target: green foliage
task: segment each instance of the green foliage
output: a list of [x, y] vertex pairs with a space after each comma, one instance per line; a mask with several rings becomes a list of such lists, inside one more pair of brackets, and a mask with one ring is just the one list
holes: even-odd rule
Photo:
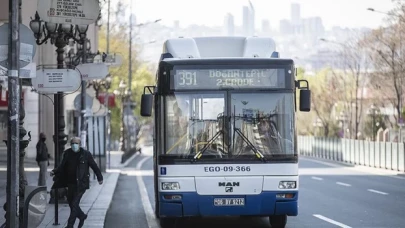
[[[123, 57], [123, 61], [122, 65], [118, 67], [110, 68], [110, 72], [112, 79], [111, 87], [108, 92], [111, 93], [118, 89], [118, 85], [122, 79], [128, 87], [129, 63], [129, 42], [127, 34], [124, 32], [115, 32], [111, 29], [110, 34], [110, 53], [114, 53], [119, 54]], [[136, 102], [136, 106], [134, 113], [141, 122], [142, 118], [139, 117], [140, 109], [140, 99], [145, 85], [154, 85], [154, 80], [153, 73], [149, 70], [147, 65], [142, 63], [137, 57], [137, 53], [134, 46], [132, 53], [132, 88], [131, 86], [132, 94], [132, 101]], [[113, 139], [118, 139], [120, 134], [121, 118], [121, 101], [120, 97], [116, 96], [116, 107], [112, 108], [111, 111], [112, 118], [111, 133]], [[99, 48], [100, 52], [106, 52], [106, 46], [107, 42], [106, 35], [106, 29], [104, 25], [99, 32]]]
[[[328, 68], [317, 73], [316, 75], [312, 76], [305, 75], [305, 71], [302, 69], [298, 69], [297, 74], [297, 79], [304, 79], [308, 80], [311, 91], [311, 112], [300, 112], [297, 106], [297, 130], [299, 135], [335, 136], [338, 136], [339, 131], [341, 130], [335, 115], [339, 112], [339, 103], [343, 103], [341, 97], [341, 96], [350, 92], [343, 90], [342, 80], [339, 80], [338, 75], [330, 69]], [[299, 104], [299, 90], [297, 90], [297, 101]]]

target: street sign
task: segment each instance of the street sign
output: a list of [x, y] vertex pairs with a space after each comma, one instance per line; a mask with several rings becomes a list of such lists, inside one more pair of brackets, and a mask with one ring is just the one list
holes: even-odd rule
[[98, 0], [38, 0], [37, 10], [39, 15], [42, 20], [46, 22], [66, 24], [85, 25], [91, 24], [95, 22], [99, 16], [100, 8]]
[[[31, 63], [35, 55], [36, 49], [36, 40], [33, 34], [32, 30], [23, 24], [20, 24], [20, 43], [21, 41], [20, 48], [20, 68], [24, 67]], [[0, 66], [7, 68], [8, 62], [8, 53], [9, 31], [9, 23], [6, 23], [0, 26]]]
[[74, 92], [80, 87], [81, 83], [80, 75], [78, 71], [70, 69], [41, 69], [36, 71], [36, 77], [32, 79], [32, 85], [38, 92], [54, 94], [58, 92]]
[[107, 65], [103, 63], [84, 63], [86, 64], [81, 64], [76, 67], [76, 68], [80, 73], [82, 76], [82, 80], [86, 81], [91, 80], [102, 79], [106, 77], [109, 73]]
[[[87, 93], [86, 92], [85, 101], [85, 109], [91, 109], [93, 105], [93, 97], [92, 97]], [[75, 97], [74, 102], [74, 106], [77, 111], [81, 111], [81, 94], [79, 94]]]
[[35, 62], [31, 62], [31, 63], [24, 67], [20, 69], [19, 74], [20, 78], [35, 78], [36, 76], [36, 64]]
[[123, 60], [122, 56], [118, 54], [114, 54], [116, 53], [112, 54], [108, 54], [105, 59], [105, 62], [104, 63], [108, 66], [120, 66], [122, 64]]

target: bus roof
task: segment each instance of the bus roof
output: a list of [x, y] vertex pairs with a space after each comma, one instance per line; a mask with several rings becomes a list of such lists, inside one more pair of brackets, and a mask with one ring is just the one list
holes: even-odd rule
[[276, 46], [274, 41], [272, 38], [264, 37], [230, 37], [224, 36], [222, 37], [206, 37], [184, 38], [177, 38], [169, 39], [164, 43], [163, 52], [161, 59], [162, 61], [166, 58], [183, 59], [196, 59], [219, 58], [278, 58], [278, 54], [276, 51]]

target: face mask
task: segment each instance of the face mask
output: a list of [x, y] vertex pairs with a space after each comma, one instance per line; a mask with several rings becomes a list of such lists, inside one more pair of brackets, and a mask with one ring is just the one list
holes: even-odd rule
[[40, 139], [44, 142], [46, 141], [46, 138], [44, 138]]
[[74, 152], [78, 152], [79, 150], [79, 145], [77, 144], [72, 144], [71, 147]]

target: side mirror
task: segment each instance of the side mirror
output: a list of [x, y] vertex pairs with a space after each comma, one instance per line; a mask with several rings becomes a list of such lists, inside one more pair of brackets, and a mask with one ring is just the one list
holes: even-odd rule
[[304, 90], [300, 90], [300, 100], [299, 107], [300, 111], [307, 112], [309, 112], [311, 108], [311, 91], [308, 89]]
[[141, 99], [141, 116], [148, 117], [150, 117], [152, 113], [153, 99], [153, 95], [151, 94], [142, 94]]

